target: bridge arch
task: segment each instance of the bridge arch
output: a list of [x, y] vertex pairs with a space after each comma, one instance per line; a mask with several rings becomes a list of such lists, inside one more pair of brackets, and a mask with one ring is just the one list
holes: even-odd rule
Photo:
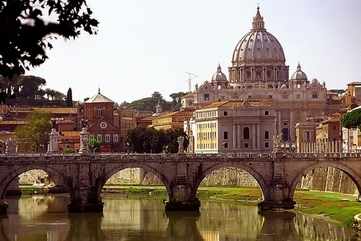
[[103, 187], [110, 178], [117, 173], [123, 170], [133, 168], [140, 168], [151, 174], [155, 175], [162, 183], [166, 188], [168, 195], [170, 194], [170, 181], [162, 172], [151, 166], [146, 164], [134, 163], [129, 163], [125, 164], [113, 165], [110, 167], [106, 168], [105, 172], [104, 172], [100, 182], [97, 187], [97, 193], [99, 196]]
[[265, 179], [264, 179], [262, 175], [249, 166], [245, 165], [241, 163], [226, 163], [228, 164], [222, 163], [217, 163], [208, 167], [201, 171], [201, 175], [199, 175], [195, 182], [193, 193], [193, 195], [196, 195], [198, 189], [202, 181], [209, 175], [214, 171], [219, 170], [225, 168], [235, 168], [240, 169], [247, 172], [249, 174], [255, 179], [259, 186], [261, 190], [263, 198], [266, 199], [269, 197], [268, 190]]
[[321, 162], [323, 163], [318, 163], [309, 165], [301, 170], [291, 181], [290, 186], [290, 191], [289, 195], [293, 200], [296, 189], [296, 188], [302, 177], [311, 171], [317, 168], [330, 168], [328, 167], [334, 168], [341, 171], [347, 175], [353, 182], [356, 186], [360, 194], [361, 192], [361, 178], [357, 172], [351, 168], [342, 163], [330, 162]]
[[26, 166], [17, 166], [13, 169], [5, 176], [1, 178], [0, 183], [0, 199], [3, 199], [6, 195], [7, 190], [10, 184], [20, 175], [29, 171], [34, 170], [41, 170], [47, 173], [50, 177], [54, 179], [55, 183], [59, 185], [64, 185], [64, 187], [69, 193], [70, 189], [65, 176], [61, 171], [51, 167], [38, 165], [30, 165]]

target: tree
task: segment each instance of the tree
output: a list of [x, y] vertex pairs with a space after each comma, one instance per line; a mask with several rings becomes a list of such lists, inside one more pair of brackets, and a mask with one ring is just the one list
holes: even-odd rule
[[342, 117], [341, 122], [342, 126], [348, 129], [353, 128], [360, 128], [361, 130], [361, 109], [358, 109], [348, 112]]
[[51, 128], [50, 114], [42, 112], [32, 112], [26, 119], [26, 125], [18, 127], [15, 132], [16, 138], [19, 143], [24, 143], [24, 151], [29, 152], [44, 152], [47, 150], [47, 146], [49, 141], [49, 135]]
[[98, 139], [94, 138], [90, 138], [88, 142], [89, 150], [94, 153], [99, 151], [102, 143]]
[[183, 92], [178, 92], [176, 93], [172, 93], [170, 96], [172, 99], [173, 110], [179, 110], [181, 106], [181, 98], [185, 95], [187, 94]]
[[67, 92], [66, 100], [66, 104], [68, 107], [72, 107], [73, 105], [72, 94], [72, 90], [70, 87]]
[[178, 136], [184, 136], [185, 138], [184, 148], [187, 148], [188, 144], [188, 139], [182, 129], [172, 129], [165, 131], [161, 130], [157, 130], [153, 128], [147, 128], [139, 127], [129, 131], [127, 141], [129, 144], [132, 151], [139, 153], [160, 153], [164, 151], [174, 153], [178, 153]]
[[18, 75], [23, 74], [32, 67], [41, 65], [48, 57], [46, 51], [52, 48], [51, 40], [55, 38], [60, 37], [67, 39], [76, 38], [84, 31], [90, 34], [95, 34], [98, 26], [98, 21], [92, 17], [92, 11], [87, 5], [86, 0], [26, 0], [20, 1], [0, 0], [0, 22], [2, 26], [0, 29], [0, 75], [11, 78], [11, 80]]

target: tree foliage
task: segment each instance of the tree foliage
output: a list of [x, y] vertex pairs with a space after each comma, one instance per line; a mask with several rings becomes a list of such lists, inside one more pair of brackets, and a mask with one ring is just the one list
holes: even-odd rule
[[99, 22], [92, 17], [92, 11], [87, 5], [86, 0], [0, 0], [0, 21], [1, 25], [0, 32], [0, 75], [8, 77], [11, 79], [17, 75], [23, 74], [31, 67], [37, 66], [45, 62], [48, 57], [46, 51], [52, 48], [51, 40], [58, 37], [62, 37], [66, 39], [76, 38], [84, 31], [90, 34], [95, 34]]
[[73, 105], [72, 90], [70, 87], [67, 92], [66, 101], [66, 103], [68, 107], [72, 107]]
[[129, 131], [128, 134], [127, 141], [129, 145], [130, 150], [137, 153], [159, 153], [163, 152], [178, 153], [178, 144], [177, 139], [180, 135], [185, 137], [184, 149], [188, 146], [188, 139], [186, 135], [182, 129], [172, 129], [164, 131], [165, 130], [158, 130], [151, 128], [138, 127]]
[[342, 126], [348, 129], [353, 128], [360, 128], [361, 130], [361, 109], [358, 109], [348, 112], [342, 117], [341, 122]]
[[64, 94], [56, 90], [48, 88], [43, 89], [46, 84], [46, 80], [40, 77], [28, 75], [20, 75], [15, 78], [11, 81], [8, 77], [0, 77], [0, 94], [1, 102], [5, 102], [9, 99], [15, 99], [19, 101], [24, 100], [39, 100], [43, 99], [52, 100], [64, 100], [65, 96]]
[[22, 143], [26, 146], [24, 151], [35, 152], [43, 152], [47, 150], [47, 146], [49, 141], [49, 134], [51, 130], [51, 121], [49, 113], [37, 112], [32, 112], [26, 119], [27, 124], [23, 126], [18, 127], [15, 132], [16, 137], [17, 141], [21, 144]]
[[172, 100], [170, 101], [165, 100], [162, 95], [158, 92], [154, 92], [151, 97], [141, 98], [143, 99], [136, 100], [128, 104], [129, 103], [122, 103], [122, 105], [131, 108], [141, 111], [150, 111], [154, 112], [156, 111], [156, 107], [159, 103], [162, 108], [163, 111], [175, 111], [180, 109], [181, 105], [181, 97], [185, 95], [185, 93], [183, 92], [174, 93], [170, 95], [170, 96]]
[[88, 142], [89, 150], [94, 153], [95, 152], [96, 152], [100, 151], [101, 143], [102, 145], [101, 141], [100, 141], [96, 138], [89, 138]]

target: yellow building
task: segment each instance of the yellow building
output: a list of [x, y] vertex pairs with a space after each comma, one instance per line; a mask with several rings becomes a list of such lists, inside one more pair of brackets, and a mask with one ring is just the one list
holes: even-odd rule
[[163, 113], [157, 116], [154, 116], [152, 120], [152, 127], [158, 130], [178, 129], [179, 128], [183, 129], [184, 125], [184, 121], [189, 121], [192, 116], [194, 110], [192, 109], [187, 109], [179, 111]]

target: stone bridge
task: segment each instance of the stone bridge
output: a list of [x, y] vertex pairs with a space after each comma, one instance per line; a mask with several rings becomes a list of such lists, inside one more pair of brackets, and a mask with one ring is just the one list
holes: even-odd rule
[[168, 193], [169, 201], [166, 206], [166, 210], [199, 210], [200, 203], [196, 196], [197, 190], [203, 179], [213, 171], [221, 168], [232, 167], [243, 169], [253, 176], [257, 181], [263, 193], [263, 201], [258, 205], [263, 210], [278, 208], [292, 209], [295, 203], [293, 198], [296, 187], [302, 176], [313, 169], [320, 167], [332, 167], [343, 171], [353, 180], [360, 192], [361, 188], [361, 153], [331, 153], [327, 154], [295, 153], [247, 154], [248, 153], [234, 154], [129, 154], [107, 154], [84, 155], [78, 154], [12, 154], [0, 155], [0, 209], [1, 213], [6, 213], [6, 203], [4, 199], [9, 185], [19, 175], [29, 170], [38, 169], [45, 170], [58, 185], [63, 185], [70, 195], [69, 211], [74, 212], [102, 211], [103, 205], [100, 194], [103, 186], [112, 175], [126, 168], [141, 168], [156, 175], [164, 184]]

